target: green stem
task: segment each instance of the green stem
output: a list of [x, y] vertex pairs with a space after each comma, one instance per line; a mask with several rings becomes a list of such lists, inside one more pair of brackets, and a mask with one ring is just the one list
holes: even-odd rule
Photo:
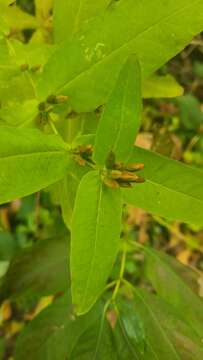
[[93, 360], [96, 360], [97, 358], [99, 348], [101, 339], [102, 337], [103, 326], [104, 324], [106, 313], [110, 304], [110, 300], [108, 300], [105, 305], [103, 310], [100, 326], [98, 335], [96, 343], [96, 347], [94, 355]]
[[116, 285], [114, 291], [112, 295], [111, 301], [114, 302], [115, 302], [116, 298], [117, 297], [120, 286], [123, 279], [124, 274], [125, 270], [126, 256], [127, 251], [125, 242], [124, 244], [124, 248], [121, 261], [121, 266], [118, 280], [116, 281]]
[[49, 115], [49, 120], [48, 121], [51, 128], [56, 135], [60, 135], [59, 134], [55, 126], [51, 117]]
[[108, 286], [106, 286], [104, 291], [106, 291], [110, 289], [115, 285], [116, 285], [117, 281], [118, 280], [115, 280], [110, 283], [106, 285]]
[[122, 279], [123, 284], [130, 288], [131, 288], [131, 290], [135, 291], [135, 287], [128, 281], [126, 279]]

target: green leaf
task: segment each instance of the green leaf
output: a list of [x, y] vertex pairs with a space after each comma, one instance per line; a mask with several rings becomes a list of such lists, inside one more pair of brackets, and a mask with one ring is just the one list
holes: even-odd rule
[[83, 168], [84, 167], [79, 168], [76, 163], [75, 166], [75, 172], [74, 170], [74, 166], [75, 165], [71, 166], [71, 170], [63, 180], [61, 185], [59, 187], [59, 198], [62, 211], [63, 220], [68, 228], [71, 228], [71, 225], [73, 212], [77, 190], [81, 179], [89, 170], [88, 166]]
[[115, 82], [117, 76], [122, 66], [130, 54], [135, 53], [141, 65], [143, 79], [152, 74], [168, 60], [183, 49], [191, 40], [195, 34], [199, 33], [203, 28], [203, 0], [196, 0], [192, 2], [188, 0], [170, 0], [166, 2], [159, 0], [150, 1], [146, 0], [141, 2], [133, 0], [126, 0], [112, 3], [105, 12], [85, 24], [80, 32], [73, 39], [60, 46], [49, 60], [45, 67], [37, 90], [40, 97], [44, 99], [50, 94], [54, 93], [68, 95], [71, 106], [77, 111], [89, 111], [106, 102]]
[[150, 294], [143, 290], [136, 290], [134, 300], [134, 311], [141, 317], [146, 334], [146, 347], [143, 359], [152, 360], [150, 359], [170, 360], [174, 359], [185, 360], [201, 360], [203, 355], [203, 350], [201, 338], [196, 335], [193, 330], [176, 311], [160, 298], [154, 295]]
[[[55, 194], [57, 194], [58, 203], [61, 207], [63, 220], [69, 230], [71, 227], [72, 216], [74, 207], [77, 190], [82, 177], [92, 169], [87, 166], [79, 166], [74, 160], [70, 160], [68, 172], [66, 176], [61, 181], [54, 185], [55, 190]], [[78, 145], [84, 144], [86, 135], [78, 138], [80, 144], [73, 144]], [[90, 144], [92, 142], [87, 141], [87, 144]], [[89, 140], [89, 136], [88, 137]]]
[[121, 221], [121, 197], [119, 189], [111, 189], [102, 184], [100, 175], [96, 171], [92, 171], [84, 176], [79, 186], [72, 220], [71, 259], [71, 268], [72, 290], [73, 302], [76, 307], [77, 314], [82, 314], [88, 311], [96, 301], [98, 297], [102, 292], [115, 260], [119, 244]]
[[0, 83], [0, 96], [2, 107], [5, 105], [10, 104], [18, 103], [33, 99], [35, 96], [33, 87], [25, 74], [20, 75], [22, 76], [13, 77], [9, 79], [9, 81], [4, 82]]
[[17, 256], [13, 258], [6, 274], [2, 280], [0, 288], [0, 300], [2, 301], [8, 298], [12, 298], [17, 299], [25, 297], [29, 297], [34, 295], [38, 297], [55, 294], [55, 293], [67, 290], [69, 286], [69, 269], [68, 260], [69, 240], [67, 235], [65, 236], [58, 236], [57, 238], [42, 240], [32, 247], [24, 250]]
[[[54, 0], [35, 0], [35, 9], [37, 18], [39, 22], [44, 22], [50, 17], [53, 6]], [[56, 1], [59, 2], [61, 1]]]
[[96, 134], [94, 158], [95, 162], [100, 165], [104, 165], [108, 154], [112, 151], [119, 161], [126, 161], [132, 151], [136, 135], [140, 125], [142, 105], [141, 94], [141, 82], [140, 67], [135, 55], [132, 55], [127, 61], [123, 67], [117, 81], [114, 89], [106, 106], [99, 123], [98, 129]]
[[15, 102], [13, 102], [8, 104], [1, 108], [0, 109], [0, 120], [4, 123], [6, 123], [3, 125], [26, 127], [31, 125], [35, 125], [35, 120], [39, 112], [37, 104], [38, 106], [37, 100], [29, 100], [21, 103]]
[[1, 14], [0, 16], [0, 38], [2, 38], [2, 34], [4, 37], [4, 35], [8, 35], [9, 33], [9, 28], [7, 24], [3, 18]]
[[[102, 306], [96, 305], [86, 316], [75, 317], [69, 293], [60, 299], [56, 300], [53, 304], [41, 312], [24, 330], [17, 341], [15, 356], [15, 360], [25, 360], [28, 358], [31, 360], [57, 360], [61, 359], [78, 360], [88, 360], [92, 359], [99, 360], [118, 360], [115, 356], [111, 341], [111, 334], [109, 326], [105, 319], [101, 320], [102, 314]], [[112, 355], [110, 358], [110, 352]]]
[[13, 0], [1, 0], [0, 8], [3, 9], [6, 7], [7, 7], [13, 3]]
[[111, 0], [98, 0], [95, 2], [91, 0], [59, 0], [54, 2], [54, 36], [55, 42], [60, 42], [66, 40], [71, 40], [74, 34], [78, 32], [83, 24], [88, 20], [101, 12], [107, 7]]
[[8, 6], [9, 4], [5, 7], [4, 3], [3, 6], [1, 4], [2, 9], [2, 13], [1, 15], [3, 19], [6, 23], [11, 29], [15, 29], [15, 31], [20, 31], [26, 29], [35, 29], [37, 26], [37, 22], [35, 17], [23, 11], [18, 7], [14, 5], [12, 6]]
[[21, 72], [20, 73], [20, 68], [16, 66], [15, 58], [14, 54], [12, 50], [12, 46], [13, 42], [9, 40], [5, 37], [0, 37], [0, 52], [1, 50], [0, 59], [0, 66], [1, 82], [6, 80], [9, 79], [9, 74], [11, 79], [12, 75], [13, 76], [19, 75]]
[[150, 212], [167, 218], [173, 220], [180, 220], [184, 222], [200, 225], [203, 224], [203, 220], [202, 216], [203, 210], [203, 175], [202, 171], [196, 169], [185, 165], [180, 162], [172, 160], [150, 151], [137, 147], [135, 147], [132, 155], [129, 160], [129, 162], [140, 162], [145, 164], [145, 168], [141, 173], [144, 177], [146, 181], [142, 184], [139, 184], [131, 189], [123, 190], [124, 198], [125, 202], [144, 209]]
[[0, 127], [0, 135], [1, 139], [0, 146], [0, 166], [1, 170], [0, 177], [0, 204], [28, 195], [46, 187], [52, 183], [63, 178], [68, 167], [69, 156], [66, 150], [66, 146], [59, 136], [53, 135], [46, 135], [37, 130], [24, 130], [11, 127]]
[[203, 302], [201, 298], [196, 295], [191, 287], [190, 278], [188, 281], [186, 269], [183, 274], [183, 270], [184, 266], [180, 264], [176, 261], [163, 253], [154, 250], [149, 248], [143, 248], [146, 256], [146, 273], [148, 278], [157, 292], [160, 296], [174, 307], [178, 311], [180, 316], [182, 316], [197, 333], [202, 337], [203, 331]]
[[2, 72], [2, 68], [7, 66], [10, 65], [11, 60], [10, 58], [10, 54], [8, 46], [8, 43], [5, 37], [1, 37], [0, 35], [0, 69]]
[[[70, 230], [71, 224], [73, 211], [78, 187], [80, 182], [82, 178], [87, 172], [91, 171], [91, 169], [88, 165], [84, 166], [79, 166], [74, 160], [70, 160], [68, 172], [64, 179], [57, 183], [53, 185], [54, 189], [52, 189], [52, 194], [54, 190], [54, 195], [57, 199], [57, 203], [61, 206], [63, 220], [66, 225]], [[73, 147], [77, 147], [83, 145], [92, 145], [93, 147], [94, 141], [94, 135], [83, 135], [75, 138], [74, 140]]]
[[[18, 65], [26, 64], [30, 67], [37, 65], [41, 65], [42, 66], [47, 62], [49, 58], [55, 50], [55, 46], [47, 44], [35, 44], [31, 43], [25, 44], [19, 41], [13, 40], [8, 42], [8, 44], [9, 48], [12, 55], [12, 61], [14, 61]], [[32, 71], [30, 74], [33, 75]]]
[[[132, 303], [132, 302], [128, 301], [124, 300], [119, 300], [119, 303], [117, 304], [118, 314], [118, 322], [117, 324], [118, 330], [115, 331], [115, 336], [120, 344], [118, 344], [118, 353], [123, 353], [123, 359], [127, 358], [138, 359], [142, 359], [142, 355], [144, 354], [146, 344], [145, 333], [141, 318], [139, 316], [136, 312]], [[120, 336], [119, 334], [120, 331]]]
[[[32, 56], [35, 60], [38, 52], [38, 58], [43, 58], [39, 56], [39, 47], [33, 48], [29, 45], [22, 45], [19, 41], [13, 40], [9, 40], [5, 38], [0, 38], [0, 79], [1, 77], [0, 86], [0, 98], [2, 107], [6, 104], [13, 104], [17, 102], [21, 103], [27, 100], [32, 99], [36, 97], [34, 81], [31, 74], [27, 72], [22, 72], [19, 65], [25, 64]], [[26, 47], [27, 51], [24, 51]], [[28, 66], [30, 63], [28, 61]], [[45, 53], [46, 51], [41, 52]]]
[[154, 74], [151, 76], [143, 82], [143, 88], [142, 86], [143, 96], [145, 98], [166, 98], [177, 97], [183, 95], [184, 90], [182, 86], [181, 87], [175, 79], [175, 78], [168, 74], [164, 76], [159, 76]]
[[73, 175], [69, 173], [63, 180], [59, 185], [59, 201], [61, 206], [62, 214], [62, 215], [64, 222], [69, 229], [71, 228], [71, 223], [75, 199], [79, 182], [78, 178]]
[[[52, 46], [43, 44], [24, 44], [17, 40], [2, 38], [0, 41], [0, 48], [1, 52], [0, 59], [0, 76], [1, 80], [0, 85], [0, 94], [1, 104], [10, 103], [13, 107], [18, 101], [22, 107], [24, 105], [21, 103], [31, 99], [36, 99], [35, 83], [44, 65], [55, 48], [52, 44]], [[21, 65], [25, 65], [29, 68], [25, 71], [21, 70]], [[38, 71], [31, 70], [36, 66], [39, 67]], [[22, 110], [19, 117], [24, 116], [23, 108]]]

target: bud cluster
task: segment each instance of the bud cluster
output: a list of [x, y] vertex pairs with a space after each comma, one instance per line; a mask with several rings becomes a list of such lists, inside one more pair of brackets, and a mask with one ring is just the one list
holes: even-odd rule
[[89, 163], [93, 164], [92, 158], [93, 150], [93, 146], [89, 144], [90, 145], [82, 145], [78, 147], [73, 150], [73, 157], [76, 162], [81, 166], [84, 166], [88, 164]]
[[144, 164], [142, 163], [132, 163], [125, 165], [125, 164], [121, 162], [117, 162], [113, 153], [111, 151], [106, 161], [106, 170], [104, 170], [103, 175], [103, 181], [108, 187], [113, 188], [131, 188], [134, 183], [142, 183], [146, 180], [144, 178], [134, 173], [136, 172], [144, 169]]
[[62, 95], [57, 95], [59, 96], [54, 95], [50, 95], [46, 100], [47, 103], [53, 105], [59, 104], [63, 104], [67, 102], [68, 98], [68, 96]]
[[[144, 169], [144, 163], [135, 163], [125, 164], [121, 162], [116, 161], [114, 153], [110, 152], [107, 158], [106, 163], [106, 167], [102, 171], [102, 179], [104, 184], [109, 187], [114, 189], [119, 188], [130, 188], [136, 183], [142, 183], [146, 180], [142, 177], [137, 175], [137, 172]], [[93, 150], [93, 146], [89, 144], [90, 145], [81, 145], [76, 148], [72, 150], [73, 158], [80, 166], [90, 165], [96, 166], [92, 159]]]
[[53, 105], [66, 103], [68, 99], [68, 96], [61, 95], [55, 96], [57, 95], [51, 95], [47, 97], [46, 101], [39, 103], [38, 107], [39, 113], [37, 117], [37, 121], [42, 125], [46, 124], [49, 118], [49, 113], [52, 112], [53, 108]]

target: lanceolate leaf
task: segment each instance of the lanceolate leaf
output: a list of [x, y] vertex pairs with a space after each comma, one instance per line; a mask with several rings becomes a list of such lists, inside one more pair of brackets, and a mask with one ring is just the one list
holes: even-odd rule
[[[19, 124], [24, 121], [20, 119], [26, 117], [22, 107], [26, 106], [26, 100], [36, 101], [35, 82], [39, 75], [39, 70], [41, 70], [44, 64], [54, 50], [54, 47], [46, 44], [24, 44], [21, 42], [16, 40], [1, 38], [0, 41], [0, 48], [1, 52], [0, 57], [0, 96], [2, 108], [4, 112], [3, 104], [9, 105], [12, 114], [12, 107], [14, 108], [18, 105], [18, 121], [9, 121], [13, 124], [17, 123]], [[27, 66], [27, 70], [22, 72], [21, 65]], [[32, 70], [35, 66], [39, 67], [37, 72], [33, 72]], [[37, 112], [37, 106], [34, 111]], [[13, 117], [11, 113], [9, 117]], [[15, 115], [16, 119], [17, 115]]]
[[96, 2], [91, 0], [58, 0], [54, 2], [54, 38], [56, 42], [64, 41], [72, 38], [74, 34], [78, 32], [85, 21], [86, 21], [100, 13], [101, 11], [107, 7], [111, 0], [97, 0]]
[[100, 121], [96, 135], [94, 159], [98, 164], [103, 165], [110, 151], [113, 152], [118, 160], [123, 161], [127, 160], [132, 150], [136, 135], [140, 125], [142, 104], [141, 95], [141, 76], [139, 64], [135, 55], [131, 55], [123, 67], [121, 71], [111, 96], [110, 97]]
[[64, 176], [68, 166], [69, 158], [65, 145], [59, 136], [53, 135], [45, 135], [37, 130], [25, 130], [7, 127], [0, 127], [0, 135], [1, 139], [0, 146], [0, 202], [1, 204], [30, 194], [44, 188], [60, 179]]
[[123, 355], [122, 360], [130, 358], [135, 359], [141, 359], [145, 351], [146, 341], [145, 336], [145, 332], [142, 320], [139, 315], [135, 310], [134, 305], [131, 301], [128, 301], [124, 300], [120, 300], [117, 307], [118, 311], [117, 328], [115, 332], [115, 336], [119, 344], [117, 346], [118, 353], [122, 353]]
[[3, 107], [0, 111], [0, 120], [5, 124], [9, 126], [24, 127], [30, 126], [31, 125], [35, 125], [35, 120], [38, 113], [37, 105], [38, 105], [36, 100], [30, 100], [22, 103], [14, 102], [7, 106]]
[[[58, 194], [59, 203], [61, 207], [63, 220], [67, 227], [70, 229], [71, 227], [72, 216], [73, 212], [76, 195], [79, 184], [82, 178], [85, 174], [91, 170], [88, 165], [83, 167], [78, 165], [74, 160], [71, 160], [69, 164], [69, 170], [66, 176], [59, 183], [55, 184], [56, 190]], [[85, 144], [85, 140], [86, 136], [81, 136], [79, 139], [79, 143], [77, 144], [77, 138], [75, 145], [78, 145]], [[88, 139], [92, 140], [92, 136], [87, 136], [87, 145], [91, 143]]]
[[25, 297], [53, 295], [58, 292], [64, 291], [68, 289], [70, 281], [69, 280], [69, 266], [68, 262], [69, 256], [69, 237], [67, 234], [63, 236], [60, 235], [56, 238], [39, 241], [36, 245], [28, 249], [23, 250], [20, 254], [13, 258], [6, 274], [2, 280], [0, 288], [0, 301], [10, 298], [17, 299]]
[[109, 325], [105, 319], [102, 322], [102, 306], [96, 305], [87, 315], [76, 318], [73, 314], [73, 308], [71, 302], [70, 295], [68, 294], [57, 301], [42, 312], [24, 330], [18, 340], [15, 355], [15, 360], [25, 360], [28, 358], [31, 360], [57, 360], [61, 359], [78, 360], [117, 360], [111, 339], [111, 333]]
[[80, 183], [76, 199], [72, 222], [71, 257], [71, 270], [72, 290], [73, 302], [76, 307], [77, 314], [82, 314], [88, 311], [95, 302], [103, 290], [107, 279], [109, 275], [118, 250], [121, 222], [121, 195], [119, 189], [111, 189], [102, 184], [100, 175], [95, 171], [87, 173]]
[[79, 181], [77, 177], [70, 175], [72, 174], [67, 174], [67, 176], [58, 184], [59, 188], [58, 187], [59, 193], [59, 199], [61, 207], [63, 219], [66, 225], [70, 230], [71, 227], [71, 222], [74, 205], [75, 199], [76, 194], [79, 183]]
[[194, 224], [203, 224], [203, 172], [194, 168], [185, 165], [177, 161], [172, 160], [150, 151], [137, 147], [135, 147], [132, 155], [129, 160], [129, 162], [140, 162], [145, 164], [145, 168], [142, 173], [146, 181], [142, 184], [133, 187], [133, 189], [128, 189], [123, 191], [124, 197], [124, 201], [131, 204], [144, 209], [152, 213], [174, 220], [179, 220]]
[[[137, 356], [136, 351], [132, 357], [130, 350], [129, 336], [124, 338], [125, 342], [123, 348], [123, 352], [127, 347], [130, 355], [122, 358], [125, 360], [131, 359], [144, 360], [194, 360], [192, 359], [201, 360], [203, 355], [203, 350], [201, 338], [196, 335], [191, 327], [186, 324], [181, 316], [168, 304], [158, 297], [143, 290], [136, 290], [134, 296], [131, 306], [131, 314], [133, 314], [140, 318], [146, 335], [145, 338], [145, 344], [144, 351]], [[119, 343], [122, 344], [122, 338]], [[122, 349], [120, 349], [121, 353], [122, 355]]]
[[184, 90], [172, 76], [168, 74], [164, 76], [159, 76], [154, 74], [151, 76], [143, 82], [142, 90], [143, 92], [143, 97], [146, 98], [164, 98], [177, 97], [183, 95]]
[[169, 256], [166, 255], [149, 248], [144, 248], [146, 256], [146, 269], [147, 277], [151, 282], [158, 294], [175, 308], [178, 312], [190, 325], [202, 338], [203, 330], [203, 302], [193, 291], [188, 283], [185, 276], [180, 273], [181, 264], [176, 264], [175, 260], [171, 261]]
[[[54, 193], [56, 194], [58, 201], [61, 207], [62, 215], [64, 222], [69, 229], [71, 228], [72, 215], [77, 191], [79, 184], [82, 178], [87, 172], [91, 171], [91, 169], [88, 165], [84, 166], [78, 166], [77, 161], [76, 163], [72, 158], [69, 163], [69, 169], [67, 175], [60, 181], [56, 184], [53, 185], [54, 189]], [[94, 141], [94, 135], [82, 135], [75, 138], [74, 141], [73, 147], [77, 147], [83, 145], [92, 145], [93, 147]]]
[[8, 43], [4, 37], [0, 36], [0, 68], [1, 72], [5, 69], [10, 65], [11, 67], [12, 61], [10, 55], [8, 44]]
[[160, 67], [168, 60], [184, 48], [190, 42], [194, 35], [200, 32], [203, 28], [203, 0], [196, 0], [192, 2], [188, 0], [170, 0], [166, 3], [161, 0], [147, 1], [124, 0], [112, 3], [103, 14], [88, 22], [74, 39], [64, 44], [55, 52], [46, 65], [38, 86], [38, 93], [42, 99], [53, 93], [68, 95], [70, 103], [75, 110], [88, 111], [106, 102], [108, 96], [111, 91], [118, 73], [122, 65], [130, 54], [135, 53], [140, 61], [143, 78], [147, 77]]

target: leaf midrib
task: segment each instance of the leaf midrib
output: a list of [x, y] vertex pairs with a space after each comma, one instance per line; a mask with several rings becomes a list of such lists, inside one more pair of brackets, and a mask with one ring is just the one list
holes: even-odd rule
[[190, 198], [194, 201], [194, 200], [198, 202], [203, 206], [203, 199], [199, 199], [198, 197], [187, 193], [183, 191], [178, 191], [173, 188], [169, 187], [158, 182], [153, 181], [148, 179], [146, 179], [146, 182], [153, 184], [153, 185], [161, 187], [167, 190], [168, 191], [174, 192], [176, 194], [180, 195], [180, 194], [185, 197]]
[[[97, 248], [98, 237], [100, 218], [101, 203], [102, 199], [102, 195], [103, 189], [102, 183], [100, 180], [99, 187], [99, 193], [97, 203], [97, 211], [95, 225], [95, 237], [93, 254], [89, 270], [89, 272], [86, 283], [85, 291], [81, 307], [83, 310], [84, 304], [86, 303], [87, 293], [88, 295], [89, 284], [92, 272], [93, 267], [94, 269], [95, 260], [95, 256]], [[98, 179], [99, 181], [99, 178]]]
[[128, 70], [128, 75], [125, 82], [125, 87], [123, 91], [123, 98], [121, 106], [121, 111], [119, 125], [120, 125], [117, 132], [115, 140], [113, 147], [114, 152], [116, 152], [116, 151], [119, 141], [122, 129], [123, 129], [123, 125], [125, 121], [125, 114], [124, 110], [126, 102], [127, 96], [127, 91], [129, 83], [129, 72]]
[[[153, 256], [153, 258], [161, 264], [165, 264], [164, 265], [172, 275], [173, 276], [177, 279], [178, 282], [181, 282], [182, 286], [185, 290], [187, 292], [193, 297], [193, 300], [195, 297], [197, 302], [201, 301], [198, 296], [195, 296], [195, 295], [191, 289], [187, 284], [187, 283], [182, 280], [182, 279], [170, 265], [157, 255], [156, 254], [154, 251], [149, 251], [145, 246], [143, 250], [147, 252], [149, 256]], [[199, 336], [198, 332], [196, 330], [190, 322], [190, 325], [195, 333]]]
[[38, 152], [40, 151], [30, 153], [16, 154], [9, 155], [0, 157], [0, 162], [12, 159], [19, 159], [19, 158], [23, 160], [25, 156], [26, 157], [35, 157], [33, 156], [42, 157], [44, 155], [49, 155], [47, 154], [53, 155], [57, 155], [61, 154], [65, 155], [66, 152], [62, 150], [58, 150], [53, 151], [47, 150], [48, 151], [44, 151]]
[[95, 67], [104, 61], [109, 57], [118, 52], [123, 48], [127, 47], [130, 43], [134, 41], [139, 37], [146, 33], [158, 25], [176, 15], [182, 12], [200, 2], [200, 0], [196, 0], [198, 1], [193, 1], [192, 5], [190, 4], [185, 6], [180, 9], [178, 9], [171, 13], [171, 14], [164, 17], [158, 21], [154, 22], [153, 24], [149, 26], [140, 33], [138, 34], [134, 37], [114, 50], [113, 50], [107, 55], [99, 61], [91, 65], [87, 69], [83, 71], [68, 82], [65, 82], [63, 85], [56, 88], [57, 93], [59, 92], [63, 93], [63, 89], [70, 85], [76, 81], [85, 74], [92, 70]]
[[80, 17], [82, 6], [82, 1], [84, 0], [80, 0], [77, 13], [75, 17], [75, 19], [73, 28], [72, 35], [74, 35], [77, 31], [79, 23]]
[[128, 339], [128, 336], [126, 332], [126, 329], [124, 328], [120, 319], [120, 316], [119, 319], [119, 324], [124, 338], [126, 343], [130, 350], [131, 354], [135, 355], [135, 358], [133, 359], [138, 360], [136, 359], [140, 360], [139, 359], [136, 353], [133, 348], [133, 347]]
[[175, 348], [173, 344], [170, 340], [168, 336], [165, 331], [160, 324], [158, 319], [157, 318], [154, 314], [150, 307], [146, 302], [144, 298], [140, 293], [136, 291], [136, 296], [138, 296], [141, 300], [145, 306], [148, 310], [154, 320], [158, 325], [159, 328], [165, 339], [169, 344], [171, 349], [175, 355], [176, 359], [181, 360], [181, 359], [178, 353], [177, 353]]

